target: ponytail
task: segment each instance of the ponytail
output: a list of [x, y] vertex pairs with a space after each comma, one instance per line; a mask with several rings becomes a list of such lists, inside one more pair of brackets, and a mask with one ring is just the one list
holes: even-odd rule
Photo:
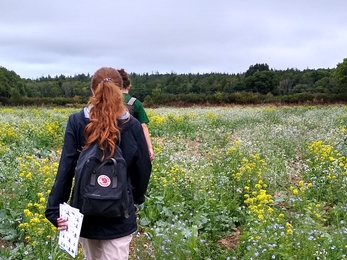
[[120, 130], [117, 122], [117, 118], [121, 117], [126, 110], [123, 101], [123, 96], [120, 88], [122, 81], [117, 70], [110, 68], [102, 68], [95, 73], [92, 79], [91, 87], [93, 94], [90, 98], [88, 103], [91, 107], [90, 112], [90, 123], [86, 126], [85, 131], [86, 143], [84, 148], [90, 146], [93, 142], [98, 142], [100, 149], [104, 152], [104, 156], [106, 155], [106, 151], [110, 151], [109, 157], [113, 157], [116, 147], [116, 145], [120, 137]]

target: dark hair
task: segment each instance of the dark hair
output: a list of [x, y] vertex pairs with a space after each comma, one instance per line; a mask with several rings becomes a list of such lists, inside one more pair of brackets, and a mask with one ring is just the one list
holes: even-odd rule
[[93, 93], [89, 100], [88, 105], [91, 105], [90, 114], [90, 123], [86, 126], [85, 131], [86, 143], [84, 147], [89, 147], [93, 142], [98, 142], [100, 147], [103, 151], [105, 156], [106, 149], [110, 149], [111, 153], [108, 157], [110, 157], [114, 155], [116, 144], [119, 138], [120, 132], [116, 119], [123, 115], [123, 114], [126, 109], [123, 100], [123, 96], [120, 88], [123, 82], [117, 70], [113, 68], [103, 67], [96, 71], [93, 76], [91, 82], [91, 89]]
[[121, 77], [123, 82], [122, 87], [124, 89], [125, 89], [130, 86], [131, 82], [128, 74], [124, 69], [118, 69], [118, 71]]

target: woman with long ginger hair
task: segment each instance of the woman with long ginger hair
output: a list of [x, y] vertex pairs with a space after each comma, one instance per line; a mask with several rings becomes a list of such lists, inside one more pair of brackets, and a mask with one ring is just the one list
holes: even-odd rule
[[70, 115], [65, 132], [64, 144], [54, 185], [49, 196], [45, 213], [48, 220], [60, 230], [67, 230], [67, 221], [59, 217], [59, 204], [69, 201], [76, 164], [81, 150], [97, 142], [103, 151], [110, 150], [112, 155], [115, 151], [120, 137], [121, 141], [119, 145], [122, 150], [124, 158], [127, 164], [127, 170], [131, 197], [128, 207], [130, 217], [122, 219], [84, 216], [80, 237], [80, 240], [86, 260], [95, 260], [128, 259], [129, 253], [129, 247], [133, 234], [137, 229], [134, 204], [142, 204], [145, 199], [145, 195], [151, 172], [151, 163], [148, 152], [146, 140], [140, 123], [134, 118], [130, 116], [123, 102], [123, 96], [121, 90], [122, 80], [117, 70], [113, 68], [103, 67], [95, 72], [91, 81], [91, 90], [93, 94], [90, 98], [88, 105], [79, 112]]

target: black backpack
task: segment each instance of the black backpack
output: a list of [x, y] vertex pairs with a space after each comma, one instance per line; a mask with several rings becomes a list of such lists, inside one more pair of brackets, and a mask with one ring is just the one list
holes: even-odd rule
[[77, 208], [86, 216], [93, 216], [113, 218], [129, 218], [128, 210], [130, 198], [129, 184], [127, 174], [127, 167], [125, 159], [123, 158], [121, 149], [117, 145], [115, 154], [113, 158], [105, 159], [101, 161], [102, 156], [102, 152], [97, 143], [96, 142], [82, 151], [77, 162], [75, 173], [75, 182], [71, 204], [72, 206]]
[[128, 109], [130, 114], [133, 115], [134, 113], [134, 104], [136, 100], [136, 99], [135, 97], [131, 97], [127, 103], [126, 104], [126, 105]]

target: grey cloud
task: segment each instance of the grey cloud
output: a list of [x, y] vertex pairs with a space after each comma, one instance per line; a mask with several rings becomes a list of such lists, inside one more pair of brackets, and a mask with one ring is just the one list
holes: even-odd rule
[[347, 21], [345, 13], [347, 2], [340, 0], [333, 0], [329, 2], [308, 0], [304, 1], [259, 1], [255, 0], [237, 1], [222, 0], [162, 1], [149, 0], [117, 1], [105, 0], [97, 2], [89, 0], [85, 1], [79, 0], [72, 1], [64, 0], [56, 2], [15, 0], [17, 1], [1, 1], [0, 6], [2, 13], [0, 20], [0, 49], [1, 65], [15, 71], [23, 77], [37, 77], [43, 74], [58, 75], [62, 74], [91, 73], [100, 66], [111, 66], [124, 67], [129, 71], [141, 73], [158, 71], [162, 73], [174, 71], [181, 73], [225, 72], [230, 73], [244, 72], [253, 63], [268, 63], [270, 67], [281, 69], [296, 67], [300, 69], [322, 67], [333, 67], [344, 58], [347, 41]]

